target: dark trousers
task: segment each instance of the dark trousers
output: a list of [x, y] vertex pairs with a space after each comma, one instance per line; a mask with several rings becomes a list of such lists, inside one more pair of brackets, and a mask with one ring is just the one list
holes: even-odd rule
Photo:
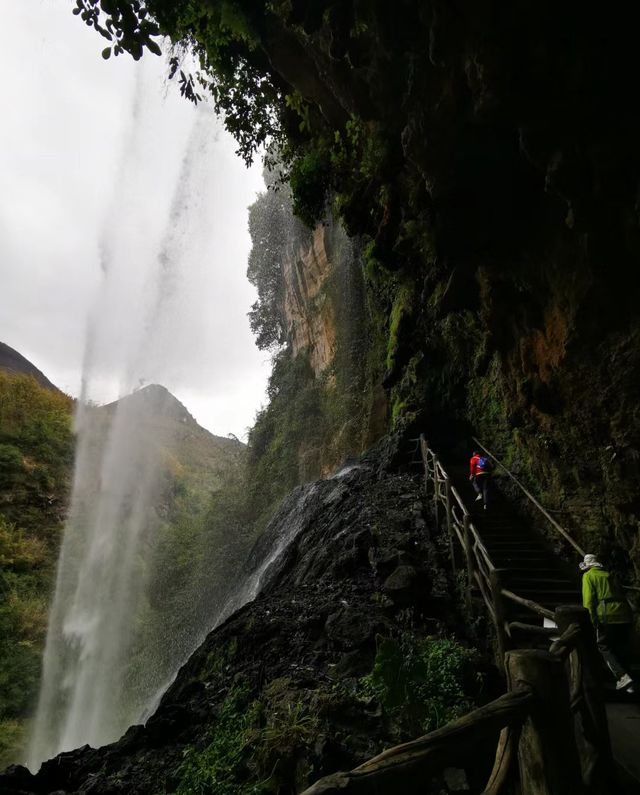
[[474, 477], [472, 481], [473, 487], [477, 494], [482, 494], [484, 505], [488, 505], [489, 501], [489, 488], [490, 474], [479, 474]]
[[598, 648], [607, 665], [616, 679], [620, 679], [624, 674], [628, 673], [627, 667], [629, 663], [631, 642], [631, 623], [621, 623], [619, 624], [599, 624], [596, 628], [596, 636]]

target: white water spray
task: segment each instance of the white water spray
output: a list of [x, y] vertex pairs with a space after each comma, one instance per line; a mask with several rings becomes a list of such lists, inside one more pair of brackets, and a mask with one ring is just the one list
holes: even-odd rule
[[[142, 628], [136, 624], [144, 606], [150, 563], [147, 556], [158, 522], [153, 507], [158, 495], [160, 469], [156, 428], [165, 413], [175, 411], [176, 401], [163, 389], [152, 386], [118, 402], [114, 411], [96, 408], [89, 403], [105, 373], [119, 382], [119, 395], [132, 393], [143, 383], [170, 383], [174, 364], [181, 357], [173, 344], [174, 359], [167, 354], [180, 308], [179, 284], [181, 269], [203, 254], [198, 246], [209, 232], [206, 176], [213, 171], [211, 140], [215, 138], [215, 119], [205, 106], [197, 112], [180, 159], [174, 164], [172, 198], [166, 207], [164, 229], [147, 216], [139, 198], [155, 186], [141, 183], [140, 162], [145, 160], [146, 141], [155, 123], [139, 82], [111, 209], [107, 216], [101, 246], [105, 284], [89, 325], [82, 394], [76, 417], [78, 438], [71, 508], [63, 540], [45, 650], [42, 685], [28, 761], [32, 769], [55, 754], [88, 743], [95, 747], [117, 739], [131, 724], [139, 720], [161, 684], [153, 674], [127, 682], [129, 654]], [[166, 176], [173, 164], [161, 163]]]

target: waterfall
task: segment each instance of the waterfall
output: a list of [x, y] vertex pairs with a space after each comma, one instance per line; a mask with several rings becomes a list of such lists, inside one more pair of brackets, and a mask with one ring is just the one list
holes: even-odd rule
[[[214, 169], [216, 119], [205, 105], [194, 112], [192, 127], [182, 136], [182, 152], [167, 154], [167, 160], [158, 160], [158, 147], [153, 145], [155, 119], [143, 77], [139, 77], [131, 114], [131, 124], [124, 138], [120, 168], [114, 176], [114, 197], [105, 219], [100, 248], [104, 282], [88, 326], [82, 394], [76, 413], [77, 448], [71, 503], [60, 554], [44, 656], [41, 691], [29, 749], [28, 765], [34, 770], [48, 757], [88, 743], [95, 747], [117, 739], [129, 725], [140, 720], [162, 684], [152, 670], [132, 681], [127, 666], [131, 649], [141, 630], [137, 623], [144, 604], [150, 565], [147, 554], [155, 530], [153, 505], [158, 495], [160, 469], [154, 423], [177, 404], [174, 398], [161, 387], [138, 388], [144, 383], [168, 383], [180, 357], [176, 320], [185, 309], [179, 287], [184, 262], [202, 257], [202, 242], [210, 231], [207, 179]], [[145, 191], [153, 191], [156, 169], [167, 184], [174, 182], [164, 209], [164, 225], [159, 225], [144, 203]], [[110, 413], [92, 403], [106, 377], [117, 380], [120, 396], [137, 393], [118, 401]], [[146, 178], [139, 164], [146, 164]]]

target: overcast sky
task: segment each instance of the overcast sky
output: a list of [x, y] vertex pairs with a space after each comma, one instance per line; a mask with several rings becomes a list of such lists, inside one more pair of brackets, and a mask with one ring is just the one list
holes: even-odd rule
[[203, 425], [216, 434], [243, 436], [263, 401], [269, 358], [255, 348], [246, 315], [256, 295], [245, 277], [250, 242], [247, 230], [247, 209], [263, 186], [260, 163], [248, 170], [234, 153], [235, 145], [208, 108], [196, 109], [180, 97], [176, 85], [165, 83], [165, 60], [147, 54], [138, 64], [125, 55], [105, 61], [100, 56], [104, 40], [72, 14], [73, 0], [0, 0], [0, 50], [2, 123], [0, 127], [0, 269], [0, 339], [26, 356], [63, 390], [77, 397], [81, 390], [83, 362], [89, 397], [100, 402], [112, 400], [136, 385], [158, 381], [168, 387]]

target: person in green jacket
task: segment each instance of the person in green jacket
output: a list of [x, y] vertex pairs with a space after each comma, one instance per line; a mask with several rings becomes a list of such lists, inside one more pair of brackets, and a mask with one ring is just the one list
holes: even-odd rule
[[616, 679], [616, 688], [633, 692], [633, 681], [626, 668], [630, 655], [632, 619], [630, 606], [615, 579], [602, 565], [594, 554], [587, 554], [579, 565], [583, 572], [582, 587], [583, 605], [589, 612], [595, 628], [598, 648], [608, 666]]

